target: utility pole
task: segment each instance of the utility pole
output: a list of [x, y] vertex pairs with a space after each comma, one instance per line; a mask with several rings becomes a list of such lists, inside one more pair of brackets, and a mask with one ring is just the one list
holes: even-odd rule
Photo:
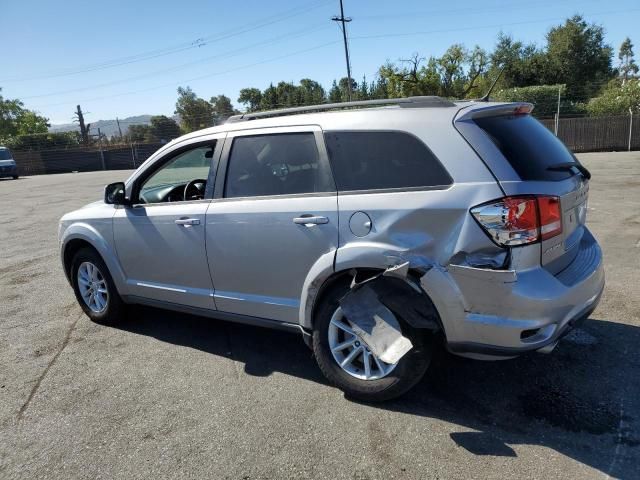
[[77, 105], [77, 109], [76, 114], [80, 127], [82, 141], [86, 146], [89, 142], [89, 137], [88, 130], [85, 124], [83, 113], [81, 109], [80, 105]]
[[629, 132], [628, 141], [628, 151], [631, 151], [632, 136], [633, 126], [633, 112], [632, 108], [629, 108], [630, 120]]
[[122, 131], [120, 125], [120, 123], [118, 117], [116, 117], [117, 127], [118, 127], [120, 140], [122, 140], [123, 134], [122, 136]]
[[98, 128], [98, 137], [100, 154], [101, 158], [102, 168], [103, 171], [106, 170], [106, 167], [104, 154], [102, 146], [102, 136], [100, 128]]
[[331, 21], [340, 22], [341, 25], [343, 36], [345, 55], [346, 60], [347, 74], [348, 84], [347, 89], [348, 101], [351, 101], [352, 97], [352, 83], [350, 63], [346, 27], [346, 23], [353, 21], [350, 17], [345, 18], [344, 13], [343, 4], [343, 0], [340, 0], [340, 17], [336, 16], [332, 17]]
[[559, 123], [560, 113], [560, 109], [561, 93], [562, 87], [560, 84], [558, 90], [557, 111], [555, 121], [555, 135], [558, 136]]

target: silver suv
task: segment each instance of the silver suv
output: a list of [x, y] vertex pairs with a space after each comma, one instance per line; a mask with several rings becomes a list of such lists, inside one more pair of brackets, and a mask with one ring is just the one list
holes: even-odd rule
[[451, 352], [480, 359], [509, 358], [529, 351], [551, 351], [560, 338], [595, 309], [604, 288], [602, 252], [584, 223], [590, 174], [555, 136], [530, 115], [533, 106], [524, 103], [452, 102], [435, 97], [410, 98], [307, 107], [234, 116], [226, 124], [185, 135], [158, 150], [127, 181], [106, 186], [104, 199], [62, 217], [59, 232], [63, 268], [85, 313], [96, 322], [111, 324], [124, 319], [126, 304], [145, 304], [225, 320], [301, 332], [327, 379], [353, 397], [372, 401], [393, 398], [410, 389], [426, 371], [435, 342], [442, 341]]

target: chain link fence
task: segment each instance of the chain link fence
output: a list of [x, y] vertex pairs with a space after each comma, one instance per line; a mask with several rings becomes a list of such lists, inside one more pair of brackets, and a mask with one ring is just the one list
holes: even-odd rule
[[112, 146], [95, 146], [60, 149], [17, 151], [12, 151], [20, 175], [34, 175], [105, 170], [135, 169], [164, 144], [161, 143], [144, 143]]

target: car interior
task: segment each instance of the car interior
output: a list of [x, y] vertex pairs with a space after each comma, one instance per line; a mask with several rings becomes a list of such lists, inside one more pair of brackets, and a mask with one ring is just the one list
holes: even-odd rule
[[214, 153], [215, 145], [207, 145], [183, 152], [167, 162], [144, 181], [139, 190], [138, 199], [140, 203], [156, 203], [199, 200], [204, 198], [212, 158]]
[[301, 134], [267, 135], [235, 138], [231, 151], [225, 189], [225, 197], [237, 197], [294, 194], [321, 191], [322, 187], [318, 167], [319, 156], [314, 135], [309, 133]]

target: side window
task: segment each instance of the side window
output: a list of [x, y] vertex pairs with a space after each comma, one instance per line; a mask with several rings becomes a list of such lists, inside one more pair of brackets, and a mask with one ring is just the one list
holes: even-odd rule
[[306, 193], [336, 191], [328, 167], [321, 162], [314, 133], [299, 133], [274, 134], [236, 137], [233, 141], [230, 154], [225, 184], [224, 196], [228, 198], [240, 197], [282, 195]]
[[[138, 196], [141, 203], [152, 203], [176, 201], [195, 200], [203, 198], [210, 169], [215, 145], [212, 143], [185, 151], [175, 156], [146, 179], [140, 188]], [[184, 188], [192, 181], [188, 193]]]
[[331, 164], [338, 191], [344, 191], [422, 187], [443, 186], [452, 184], [452, 179], [438, 160], [420, 140], [409, 134], [402, 132], [352, 132], [330, 131], [324, 134]]

